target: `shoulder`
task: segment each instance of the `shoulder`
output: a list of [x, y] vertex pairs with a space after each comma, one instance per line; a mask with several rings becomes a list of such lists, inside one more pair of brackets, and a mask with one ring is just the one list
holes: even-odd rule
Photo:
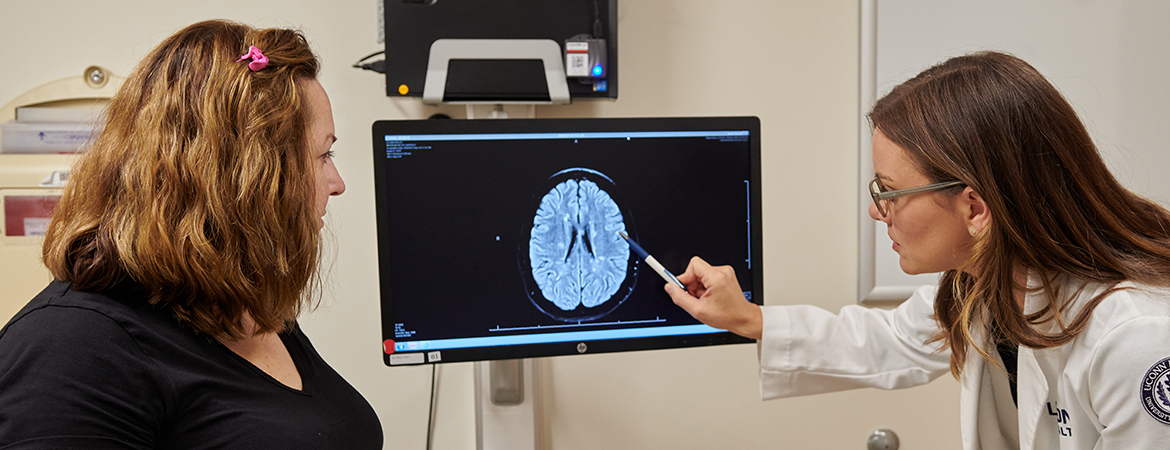
[[12, 322], [18, 321], [25, 315], [40, 310], [58, 308], [74, 308], [88, 310], [112, 316], [124, 316], [136, 310], [145, 309], [149, 306], [146, 296], [143, 292], [128, 285], [115, 288], [105, 292], [89, 292], [74, 290], [69, 282], [53, 281], [30, 301], [13, 317]]
[[21, 309], [0, 332], [0, 343], [10, 343], [32, 339], [39, 342], [43, 338], [58, 338], [71, 339], [82, 334], [89, 338], [98, 337], [90, 335], [96, 332], [105, 335], [120, 328], [116, 317], [126, 315], [119, 303], [99, 294], [80, 292], [71, 290], [68, 283], [53, 282]]
[[0, 332], [0, 367], [17, 368], [28, 366], [30, 370], [47, 370], [51, 368], [60, 373], [74, 373], [85, 375], [95, 365], [103, 365], [113, 361], [125, 365], [145, 359], [142, 350], [129, 330], [141, 326], [142, 319], [131, 306], [102, 294], [87, 293], [70, 290], [67, 283], [54, 282], [22, 309]]
[[54, 283], [31, 302], [0, 331], [0, 409], [4, 409], [12, 427], [0, 427], [0, 441], [55, 439], [51, 436], [117, 436], [121, 443], [142, 443], [138, 431], [157, 427], [157, 418], [163, 415], [169, 384], [158, 376], [155, 363], [145, 355], [140, 345], [127, 330], [133, 315], [121, 310], [118, 304], [95, 294], [78, 293], [59, 283]]
[[[1102, 425], [1123, 440], [1141, 436], [1167, 436], [1166, 425], [1170, 425], [1170, 356], [1170, 297], [1156, 289], [1122, 285], [1125, 289], [1109, 293], [1093, 311], [1088, 325], [1073, 345], [1066, 376], [1085, 389], [1086, 405], [1090, 405]], [[1148, 448], [1146, 445], [1122, 445], [1121, 448]]]
[[1136, 385], [1137, 381], [1146, 370], [1170, 356], [1170, 295], [1163, 290], [1124, 283], [1112, 290], [1105, 288], [1085, 293], [1082, 297], [1104, 295], [1097, 306], [1093, 309], [1087, 325], [1074, 343], [1074, 351], [1081, 350], [1088, 366], [1090, 375], [1099, 381], [1116, 376], [1123, 376]]
[[[99, 293], [73, 290], [69, 283], [54, 281], [22, 308], [0, 332], [0, 340], [19, 330], [21, 335], [28, 333], [40, 334], [49, 333], [62, 336], [77, 333], [86, 333], [105, 327], [121, 328], [128, 332], [143, 328], [165, 328], [167, 323], [174, 322], [169, 312], [150, 306], [145, 294], [132, 288], [121, 288]], [[48, 326], [32, 326], [39, 324]]]
[[[1162, 351], [1163, 346], [1170, 357], [1170, 291], [1127, 283], [1114, 284], [1066, 283], [1062, 286], [1071, 297], [1066, 301], [1062, 315], [1067, 323], [1091, 307], [1086, 323], [1073, 342], [1069, 350], [1088, 358], [1085, 353], [1097, 354], [1105, 350], [1112, 351], [1120, 347]], [[1042, 332], [1053, 333], [1061, 332], [1060, 324], [1050, 320], [1037, 328]]]
[[175, 353], [178, 343], [191, 339], [192, 333], [181, 328], [169, 312], [151, 307], [143, 295], [125, 289], [102, 293], [91, 293], [72, 290], [68, 283], [54, 282], [31, 301], [0, 331], [0, 376], [12, 376], [18, 372], [25, 373], [50, 371], [53, 379], [74, 375], [77, 380], [101, 380], [103, 376], [120, 377], [137, 371], [147, 378], [159, 378], [160, 361]]
[[1160, 288], [1123, 283], [1113, 287], [1099, 286], [1087, 289], [1079, 297], [1076, 302], [1083, 305], [1101, 295], [1100, 301], [1092, 311], [1089, 324], [1085, 331], [1091, 339], [1103, 339], [1113, 333], [1129, 333], [1148, 328], [1154, 331], [1170, 323], [1170, 291]]

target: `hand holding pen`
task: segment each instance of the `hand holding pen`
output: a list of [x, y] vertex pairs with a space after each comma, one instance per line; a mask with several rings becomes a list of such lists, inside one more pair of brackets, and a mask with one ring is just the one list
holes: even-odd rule
[[759, 306], [746, 300], [733, 270], [730, 266], [713, 267], [700, 258], [694, 257], [683, 274], [677, 278], [623, 232], [619, 231], [619, 234], [642, 259], [668, 283], [665, 288], [675, 304], [684, 309], [696, 319], [710, 326], [730, 331], [738, 335], [754, 339], [760, 339], [762, 334], [762, 311]]
[[734, 271], [730, 266], [713, 267], [699, 257], [693, 257], [685, 272], [676, 278], [689, 288], [680, 290], [674, 284], [666, 284], [665, 289], [676, 305], [680, 306], [696, 319], [712, 327], [727, 330], [738, 335], [757, 340], [761, 338], [763, 316], [760, 306], [745, 300], [743, 293]]

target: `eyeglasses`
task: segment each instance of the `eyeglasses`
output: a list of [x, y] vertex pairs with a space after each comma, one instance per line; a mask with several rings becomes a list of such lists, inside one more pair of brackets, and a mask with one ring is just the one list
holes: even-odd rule
[[929, 192], [937, 191], [966, 184], [961, 181], [953, 181], [933, 184], [911, 188], [889, 191], [883, 191], [884, 187], [881, 184], [878, 177], [875, 177], [868, 186], [874, 203], [878, 211], [883, 218], [888, 215], [887, 201], [894, 198]]

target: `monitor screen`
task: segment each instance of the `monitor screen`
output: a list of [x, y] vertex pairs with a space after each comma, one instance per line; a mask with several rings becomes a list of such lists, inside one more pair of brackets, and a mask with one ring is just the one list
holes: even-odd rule
[[734, 268], [746, 300], [762, 304], [759, 120], [753, 116], [698, 118], [437, 120], [379, 121], [373, 125], [375, 187], [384, 360], [389, 365], [474, 361], [744, 343], [754, 341], [702, 324], [674, 304], [663, 288], [665, 282], [618, 233], [625, 233], [673, 274], [682, 274], [692, 256]]

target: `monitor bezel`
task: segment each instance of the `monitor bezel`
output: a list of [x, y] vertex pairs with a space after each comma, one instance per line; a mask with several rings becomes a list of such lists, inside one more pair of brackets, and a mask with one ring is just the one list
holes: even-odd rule
[[[386, 156], [385, 135], [453, 134], [633, 132], [749, 130], [750, 156], [750, 222], [752, 293], [751, 302], [762, 306], [764, 300], [762, 250], [761, 146], [759, 118], [752, 116], [726, 116], [720, 117], [590, 118], [508, 119], [465, 120], [461, 119], [401, 120], [376, 121], [372, 127], [376, 221], [385, 224], [390, 217], [389, 207], [377, 199], [387, 181], [385, 172], [377, 158]], [[391, 350], [384, 347], [383, 362], [389, 366], [531, 358], [587, 354], [672, 349], [757, 342], [725, 331], [716, 333], [597, 340], [448, 349], [442, 349], [442, 359], [391, 363]], [[393, 320], [388, 318], [387, 304], [391, 301], [389, 277], [383, 277], [379, 269], [379, 298], [382, 338], [387, 341], [393, 334]], [[389, 257], [379, 244], [378, 255], [379, 267], [388, 266]], [[386, 227], [377, 226], [378, 242], [387, 241]]]

